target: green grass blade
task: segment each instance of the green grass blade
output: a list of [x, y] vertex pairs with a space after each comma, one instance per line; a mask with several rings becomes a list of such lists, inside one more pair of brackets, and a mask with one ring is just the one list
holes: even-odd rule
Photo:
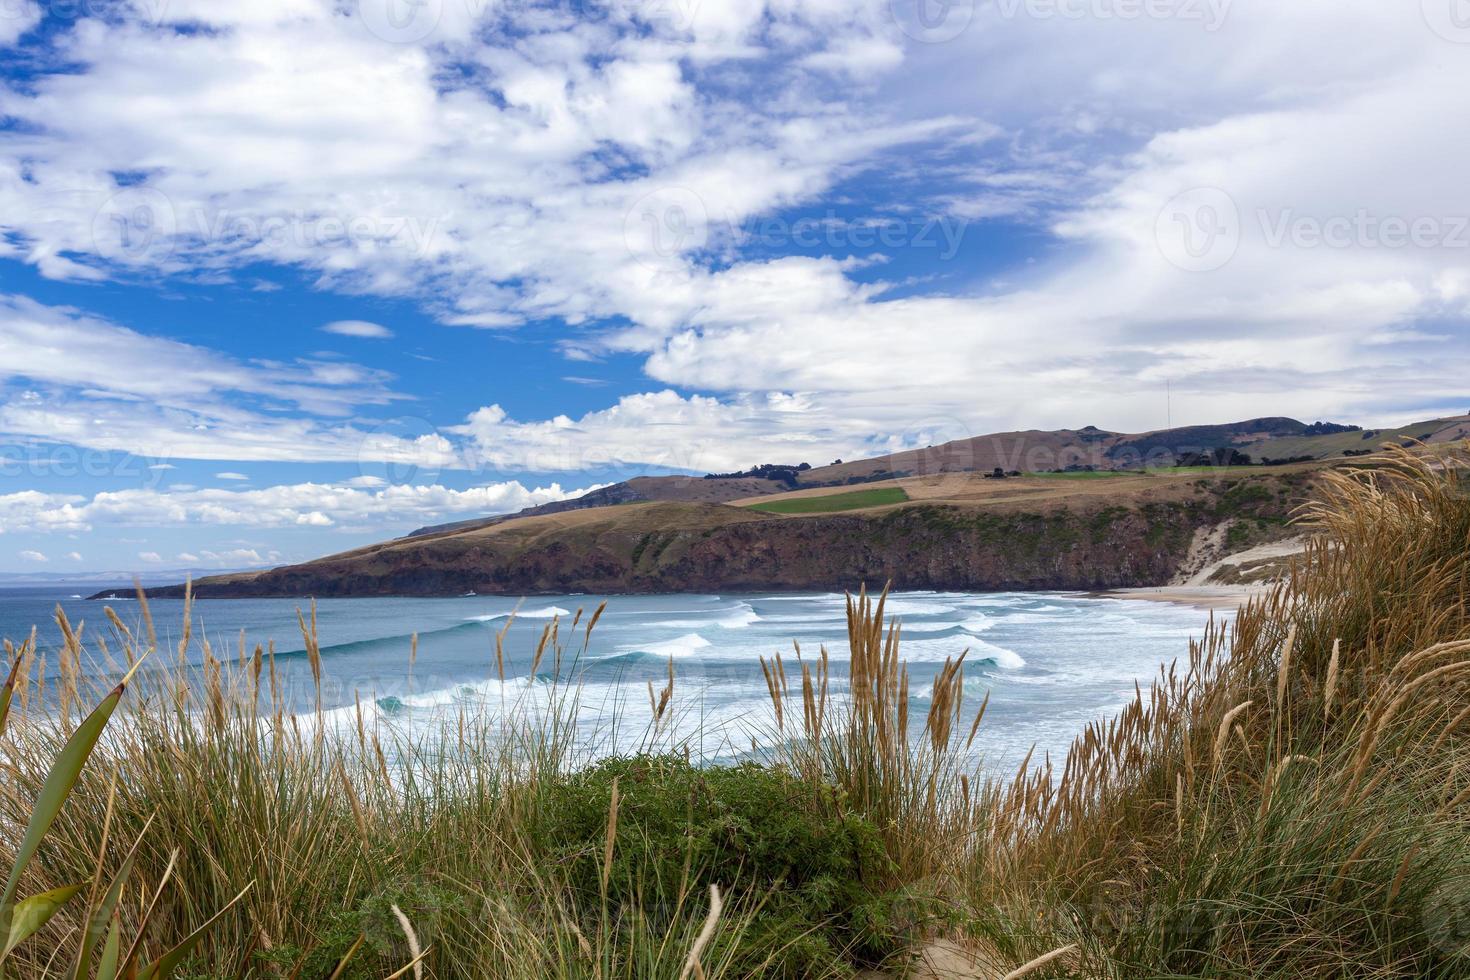
[[78, 951], [78, 958], [72, 974], [73, 980], [86, 980], [90, 966], [90, 958], [96, 943], [96, 938], [109, 921], [114, 920], [114, 914], [121, 896], [122, 890], [131, 874], [139, 849], [153, 819], [150, 815], [121, 866], [109, 885], [101, 903], [97, 907], [89, 921], [87, 930], [83, 935]]
[[[14, 902], [22, 876], [76, 783], [89, 757], [117, 706], [128, 683], [142, 662], [141, 658], [121, 682], [76, 729], [59, 754], [43, 783], [0, 901], [0, 934], [8, 935], [14, 911]], [[0, 951], [0, 963], [6, 955]]]
[[121, 952], [121, 938], [119, 918], [114, 914], [106, 941], [99, 962], [97, 980], [116, 980]]
[[21, 655], [16, 657], [4, 686], [0, 691], [0, 736], [5, 732], [10, 707], [21, 664], [25, 656]]
[[232, 908], [241, 901], [254, 885], [253, 881], [244, 890], [182, 942], [154, 961], [143, 968], [138, 975], [138, 980], [167, 980], [209, 930]]
[[3, 954], [9, 954], [22, 942], [37, 932], [68, 902], [85, 887], [85, 883], [50, 890], [23, 900], [15, 908]]

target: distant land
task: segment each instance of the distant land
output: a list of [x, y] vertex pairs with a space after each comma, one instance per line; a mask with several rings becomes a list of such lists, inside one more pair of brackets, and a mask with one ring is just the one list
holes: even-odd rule
[[232, 569], [157, 568], [142, 572], [120, 570], [98, 571], [44, 572], [37, 571], [0, 573], [0, 588], [40, 587], [54, 585], [91, 586], [127, 584], [131, 585], [135, 579], [143, 585], [160, 585], [177, 582], [185, 577], [216, 576], [235, 573]]
[[[635, 478], [576, 498], [505, 515], [422, 528], [406, 537], [282, 568], [210, 576], [194, 582], [195, 594], [212, 597], [622, 593], [844, 589], [865, 581], [903, 589], [1000, 590], [1086, 590], [1164, 586], [1208, 575], [1226, 583], [1270, 572], [1265, 561], [1228, 562], [1231, 555], [1257, 556], [1292, 535], [1290, 517], [1326, 468], [1361, 464], [1383, 444], [1446, 443], [1470, 438], [1470, 415], [1383, 429], [1276, 417], [1128, 434], [1094, 428], [997, 433], [879, 457], [826, 464], [762, 464], [742, 473]], [[147, 590], [154, 595], [181, 595], [181, 583]]]

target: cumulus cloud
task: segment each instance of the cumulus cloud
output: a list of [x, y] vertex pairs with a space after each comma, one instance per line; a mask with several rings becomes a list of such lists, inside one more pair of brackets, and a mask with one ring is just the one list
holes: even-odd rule
[[[124, 18], [81, 20], [64, 38], [69, 67], [0, 91], [0, 111], [19, 123], [0, 138], [0, 252], [57, 279], [222, 276], [265, 262], [304, 269], [321, 287], [416, 299], [446, 324], [494, 329], [558, 318], [587, 335], [558, 339], [569, 359], [638, 354], [656, 388], [573, 418], [515, 419], [493, 404], [447, 433], [341, 421], [395, 399], [390, 380], [365, 368], [305, 361], [263, 367], [14, 299], [0, 313], [0, 363], [34, 382], [38, 400], [0, 404], [0, 430], [106, 448], [215, 459], [324, 459], [574, 470], [605, 461], [710, 469], [850, 453], [931, 433], [1092, 423], [1135, 430], [1163, 425], [1165, 384], [1173, 385], [1175, 421], [1277, 413], [1398, 421], [1462, 398], [1466, 344], [1465, 143], [1455, 125], [1470, 59], [1416, 4], [1324, 0], [1163, 3], [1126, 17], [1107, 4], [963, 4], [964, 20], [915, 21], [888, 0], [795, 0], [599, 5], [599, 18], [516, 5], [424, 3], [405, 26], [375, 1], [347, 15], [327, 0], [272, 0], [229, 6], [178, 0], [161, 16], [217, 29], [178, 32]], [[878, 208], [920, 218], [941, 214], [1025, 224], [1035, 260], [981, 281], [960, 266], [882, 281], [886, 245], [857, 256], [747, 252], [751, 220], [806, 208], [874, 172], [882, 177]], [[109, 361], [155, 368], [117, 382]], [[59, 340], [85, 351], [74, 366], [53, 355]], [[291, 403], [295, 419], [268, 410], [267, 397]]]
[[17, 553], [21, 559], [25, 561], [37, 563], [45, 563], [49, 561], [48, 557], [43, 553], [33, 550], [23, 550]]
[[453, 431], [468, 437], [474, 445], [466, 453], [487, 468], [571, 471], [630, 464], [698, 471], [726, 471], [759, 462], [806, 461], [823, 464], [866, 436], [861, 419], [838, 420], [824, 414], [807, 398], [778, 394], [723, 400], [705, 396], [683, 396], [671, 389], [622, 397], [616, 405], [574, 419], [564, 415], [545, 421], [522, 422], [511, 419], [498, 404], [477, 411]]
[[0, 495], [0, 532], [88, 531], [100, 527], [154, 527], [200, 525], [270, 528], [395, 527], [458, 517], [510, 512], [579, 495], [585, 490], [564, 490], [558, 483], [532, 489], [513, 481], [457, 490], [438, 485], [390, 486], [372, 491], [337, 485], [306, 483], [251, 490], [201, 489], [191, 491], [139, 489], [104, 492], [90, 496], [29, 491]]
[[[95, 278], [142, 269], [178, 274], [268, 261], [309, 268], [328, 286], [426, 298], [448, 323], [497, 326], [550, 315], [615, 316], [634, 303], [658, 310], [650, 277], [685, 264], [683, 253], [709, 237], [709, 223], [737, 222], [771, 208], [810, 198], [872, 153], [930, 136], [958, 122], [886, 121], [841, 111], [843, 93], [787, 67], [788, 85], [772, 91], [730, 91], [718, 82], [719, 63], [757, 56], [820, 76], [842, 65], [877, 74], [899, 65], [902, 40], [882, 2], [689, 4], [688, 18], [654, 16], [649, 4], [598, 4], [595, 17], [572, 10], [433, 3], [416, 7], [427, 32], [386, 42], [369, 4], [347, 16], [330, 0], [262, 0], [246, 18], [212, 4], [170, 4], [162, 11], [167, 23], [218, 28], [177, 33], [125, 18], [81, 22], [67, 37], [69, 62], [86, 70], [36, 77], [26, 89], [0, 94], [0, 109], [35, 129], [0, 153], [0, 222], [29, 246], [16, 254], [57, 278]], [[673, 187], [697, 200], [675, 242], [645, 222], [646, 207]], [[595, 162], [604, 153], [632, 163], [624, 177]], [[147, 171], [146, 181], [120, 184], [115, 176]], [[235, 107], [228, 122], [214, 110], [221, 103]]]

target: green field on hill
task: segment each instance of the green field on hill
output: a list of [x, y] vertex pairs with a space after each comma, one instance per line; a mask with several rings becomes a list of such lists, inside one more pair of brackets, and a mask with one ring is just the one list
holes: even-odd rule
[[909, 498], [905, 491], [898, 487], [869, 489], [822, 496], [792, 498], [750, 505], [748, 509], [777, 514], [809, 514], [838, 512], [906, 502]]

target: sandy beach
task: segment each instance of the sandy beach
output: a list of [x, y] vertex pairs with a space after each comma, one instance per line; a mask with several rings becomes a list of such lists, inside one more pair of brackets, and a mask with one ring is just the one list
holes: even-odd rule
[[1268, 591], [1269, 585], [1244, 585], [1240, 586], [1224, 585], [1187, 585], [1120, 589], [1087, 594], [1096, 597], [1130, 599], [1172, 603], [1192, 606], [1204, 609], [1234, 611], [1251, 599]]

